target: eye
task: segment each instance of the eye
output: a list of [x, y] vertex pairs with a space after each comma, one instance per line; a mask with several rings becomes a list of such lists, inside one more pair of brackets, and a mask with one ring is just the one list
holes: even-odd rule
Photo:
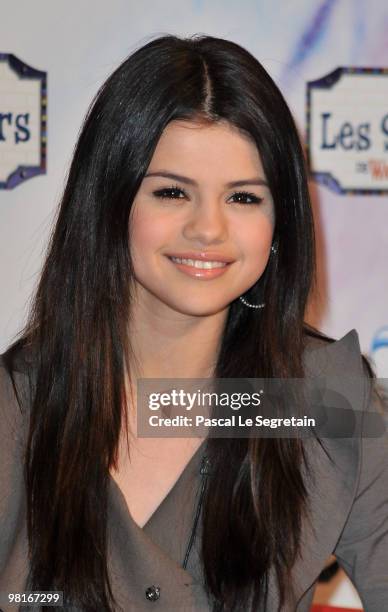
[[[186, 192], [176, 185], [165, 188], [160, 189], [153, 192], [154, 196], [161, 199], [167, 199], [176, 200], [188, 198]], [[234, 193], [231, 197], [238, 199], [235, 203], [244, 205], [259, 204], [263, 201], [263, 198], [259, 197], [252, 193], [244, 191]]]
[[[171, 187], [158, 190], [154, 191], [153, 194], [156, 197], [162, 199], [183, 199], [187, 197], [185, 192], [177, 186], [171, 186]], [[182, 197], [178, 194], [183, 194], [183, 197]]]
[[[237, 196], [238, 200], [236, 203], [245, 205], [254, 204], [260, 204], [263, 200], [264, 199], [255, 195], [255, 194], [244, 191], [240, 191], [242, 192], [237, 192], [232, 195], [231, 197], [236, 198]], [[249, 200], [251, 201], [246, 201]]]

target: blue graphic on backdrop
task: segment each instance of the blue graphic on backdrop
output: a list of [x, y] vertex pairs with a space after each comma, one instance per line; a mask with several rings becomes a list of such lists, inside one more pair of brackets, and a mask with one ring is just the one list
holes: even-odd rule
[[379, 328], [375, 333], [372, 339], [370, 350], [370, 354], [375, 364], [377, 372], [376, 373], [378, 377], [388, 378], [388, 324]]
[[289, 82], [296, 69], [300, 67], [303, 63], [319, 45], [325, 38], [325, 34], [328, 28], [330, 18], [335, 5], [335, 0], [324, 0], [316, 9], [312, 18], [305, 29], [302, 33], [300, 38], [297, 42], [294, 50], [291, 55], [291, 59], [287, 63], [284, 74], [282, 75], [281, 80], [285, 85]]

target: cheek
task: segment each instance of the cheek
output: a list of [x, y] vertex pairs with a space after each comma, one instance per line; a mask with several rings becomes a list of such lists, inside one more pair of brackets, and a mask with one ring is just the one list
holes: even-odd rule
[[137, 210], [134, 213], [130, 223], [130, 248], [133, 256], [140, 254], [144, 257], [151, 251], [161, 248], [165, 242], [167, 237], [167, 224], [163, 223], [163, 219], [157, 219], [151, 211], [147, 212], [143, 210]]
[[239, 233], [239, 242], [241, 250], [245, 257], [251, 259], [256, 262], [261, 259], [268, 256], [272, 242], [273, 230], [273, 222], [267, 217], [262, 216], [256, 222], [252, 220], [252, 222], [241, 227]]

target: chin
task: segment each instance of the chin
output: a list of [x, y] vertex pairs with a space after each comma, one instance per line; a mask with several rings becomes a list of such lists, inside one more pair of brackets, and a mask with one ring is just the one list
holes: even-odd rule
[[190, 301], [187, 301], [183, 304], [177, 304], [171, 305], [173, 309], [179, 312], [188, 316], [196, 316], [200, 317], [207, 316], [211, 316], [226, 310], [230, 303], [224, 304], [219, 304], [199, 302], [197, 303], [190, 303]]

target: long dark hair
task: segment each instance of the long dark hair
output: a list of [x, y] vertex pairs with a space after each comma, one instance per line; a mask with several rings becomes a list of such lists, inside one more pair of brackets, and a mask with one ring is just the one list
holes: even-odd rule
[[[128, 245], [129, 215], [133, 201], [164, 128], [174, 119], [216, 122], [223, 119], [250, 136], [256, 143], [274, 202], [276, 219], [273, 241], [277, 249], [259, 280], [245, 296], [255, 303], [265, 301], [266, 307], [259, 311], [247, 308], [237, 299], [230, 306], [214, 376], [221, 378], [303, 377], [302, 355], [306, 337], [305, 308], [314, 277], [314, 235], [303, 153], [295, 125], [283, 96], [261, 64], [245, 49], [231, 41], [209, 36], [179, 37], [168, 35], [151, 40], [128, 57], [101, 87], [91, 105], [80, 132], [47, 255], [27, 325], [4, 358], [11, 370], [13, 357], [22, 349], [32, 352], [34, 388], [26, 456], [27, 518], [31, 562], [30, 585], [33, 590], [55, 587], [67, 593], [85, 610], [112, 610], [113, 600], [107, 564], [107, 503], [109, 468], [116, 467], [119, 435], [127, 412], [124, 383], [134, 357], [127, 336], [133, 272]], [[302, 441], [295, 439], [208, 439], [207, 450], [212, 466], [202, 512], [202, 556], [206, 589], [217, 610], [253, 610], [266, 596], [270, 568], [275, 571], [282, 605], [290, 587], [290, 572], [299, 551], [302, 518], [306, 511], [308, 498], [303, 476], [305, 461]]]

